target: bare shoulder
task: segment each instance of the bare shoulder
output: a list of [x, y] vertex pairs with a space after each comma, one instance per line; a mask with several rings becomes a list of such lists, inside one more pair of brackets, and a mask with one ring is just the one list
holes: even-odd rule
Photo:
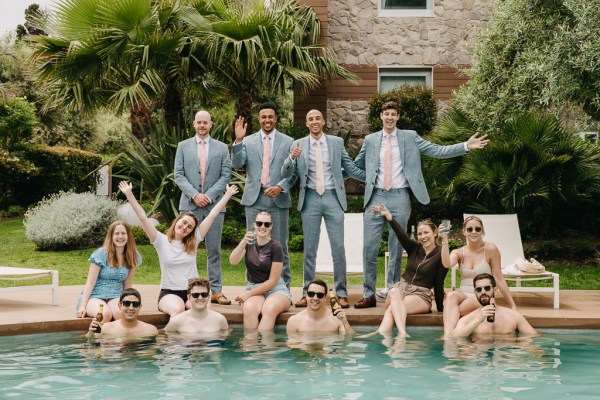
[[485, 242], [485, 249], [486, 253], [499, 253], [499, 249], [498, 248], [494, 243], [490, 242]]
[[154, 325], [141, 321], [138, 322], [141, 324], [141, 330], [143, 335], [151, 336], [156, 335], [158, 334], [158, 330]]

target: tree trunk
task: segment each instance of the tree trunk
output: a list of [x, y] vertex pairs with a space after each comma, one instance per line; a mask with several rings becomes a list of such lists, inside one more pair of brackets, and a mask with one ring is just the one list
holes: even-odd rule
[[[236, 107], [236, 118], [242, 116], [247, 124], [247, 135], [254, 133], [254, 130], [252, 118], [253, 94], [250, 90], [244, 90], [240, 95], [237, 102]], [[233, 132], [232, 141], [235, 140], [235, 134]]]
[[145, 105], [141, 104], [136, 104], [131, 107], [130, 112], [130, 120], [132, 132], [142, 143], [146, 143], [147, 139], [146, 134], [150, 134], [152, 123], [151, 112]]
[[185, 123], [183, 113], [182, 96], [180, 90], [173, 81], [168, 81], [165, 88], [165, 92], [162, 101], [162, 107], [168, 127], [172, 128], [175, 127], [185, 127]]

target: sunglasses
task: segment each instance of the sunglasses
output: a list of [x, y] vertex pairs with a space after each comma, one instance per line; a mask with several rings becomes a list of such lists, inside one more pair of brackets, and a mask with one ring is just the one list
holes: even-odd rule
[[199, 298], [201, 296], [203, 298], [207, 298], [209, 296], [209, 292], [195, 292], [190, 294], [192, 298], [193, 297], [195, 299]]
[[483, 230], [482, 229], [481, 227], [468, 227], [467, 229], [466, 227], [466, 231], [469, 233], [472, 233], [474, 231], [478, 233], [479, 233]]
[[272, 224], [271, 222], [255, 221], [255, 225], [258, 227], [262, 227], [264, 224], [265, 228], [270, 228]]
[[310, 298], [314, 298], [315, 296], [315, 294], [318, 299], [322, 299], [325, 297], [326, 293], [322, 292], [307, 291], [307, 296]]
[[132, 305], [135, 309], [136, 308], [140, 307], [141, 303], [141, 301], [135, 301], [123, 300], [121, 303], [123, 307], [128, 308]]
[[480, 293], [483, 291], [488, 292], [492, 290], [492, 286], [490, 285], [485, 285], [487, 286], [479, 287], [475, 287], [475, 292]]

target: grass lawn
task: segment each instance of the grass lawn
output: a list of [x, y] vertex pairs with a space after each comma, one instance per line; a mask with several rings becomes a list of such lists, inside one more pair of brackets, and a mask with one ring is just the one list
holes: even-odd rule
[[[85, 285], [89, 263], [87, 259], [95, 249], [91, 249], [59, 252], [49, 251], [36, 251], [34, 244], [26, 239], [22, 220], [18, 219], [0, 221], [0, 266], [7, 266], [59, 270], [60, 285]], [[546, 269], [560, 274], [560, 289], [595, 290], [600, 290], [600, 267], [588, 265], [552, 265], [548, 264]], [[138, 270], [134, 279], [134, 284], [160, 284], [160, 271], [157, 254], [152, 245], [138, 246], [143, 258], [143, 264]], [[228, 286], [240, 286], [245, 284], [245, 269], [242, 264], [235, 266], [230, 265], [228, 260], [231, 249], [223, 249], [222, 254], [223, 283]], [[302, 262], [303, 258], [301, 253], [290, 253], [292, 273], [292, 286], [301, 286], [303, 277], [302, 268]], [[205, 250], [201, 246], [198, 256], [200, 275], [206, 277], [206, 257]], [[32, 280], [24, 281], [0, 281], [0, 287], [23, 285], [30, 285]], [[383, 257], [378, 259], [378, 285], [382, 286], [384, 279]], [[362, 285], [362, 277], [348, 279], [348, 285]], [[537, 286], [550, 286], [552, 281], [540, 281]], [[450, 273], [446, 280], [446, 287], [450, 287]], [[41, 284], [43, 279], [50, 278], [39, 278]], [[329, 279], [328, 284], [334, 283]]]

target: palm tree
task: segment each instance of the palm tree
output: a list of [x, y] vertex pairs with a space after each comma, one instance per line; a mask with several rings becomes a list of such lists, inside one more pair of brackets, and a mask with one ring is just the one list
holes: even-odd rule
[[[56, 12], [49, 19], [44, 29], [49, 36], [32, 38], [37, 44], [33, 58], [37, 68], [38, 80], [51, 94], [48, 107], [59, 107], [71, 110], [86, 111], [106, 106], [130, 112], [133, 131], [142, 138], [143, 127], [149, 127], [152, 110], [163, 108], [169, 126], [183, 125], [182, 108], [182, 98], [189, 75], [201, 80], [205, 74], [200, 63], [195, 62], [189, 55], [190, 47], [185, 28], [178, 17], [178, 12], [187, 0], [65, 0], [57, 4]], [[209, 85], [204, 85], [209, 89], [214, 89]]]
[[338, 76], [356, 82], [356, 76], [335, 62], [334, 53], [320, 42], [320, 23], [313, 9], [299, 6], [296, 0], [272, 0], [268, 2], [261, 0], [197, 0], [191, 2], [191, 6], [182, 10], [182, 18], [191, 28], [190, 40], [195, 48], [195, 58], [204, 60], [217, 77], [231, 92], [236, 99], [236, 114], [244, 117], [249, 123], [248, 130], [252, 133], [251, 109], [258, 90], [265, 87], [282, 94], [291, 82], [296, 90], [306, 92], [317, 87], [325, 80]]

